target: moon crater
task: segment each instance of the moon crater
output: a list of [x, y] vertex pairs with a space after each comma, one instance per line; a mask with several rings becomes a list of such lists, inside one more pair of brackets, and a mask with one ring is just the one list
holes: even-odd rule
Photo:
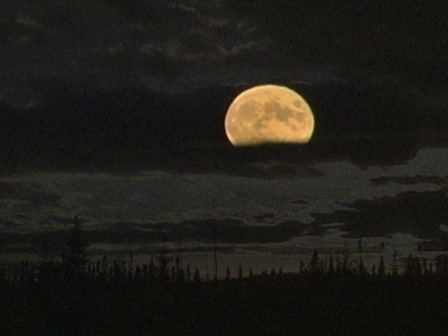
[[273, 85], [257, 86], [245, 91], [235, 98], [228, 109], [225, 120], [225, 128], [228, 139], [235, 146], [242, 146], [259, 145], [269, 143], [306, 143], [310, 140], [314, 130], [314, 117], [310, 107], [304, 99], [296, 92], [283, 86]]

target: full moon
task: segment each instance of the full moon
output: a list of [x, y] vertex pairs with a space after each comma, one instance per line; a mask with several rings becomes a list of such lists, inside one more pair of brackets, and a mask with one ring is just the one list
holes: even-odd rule
[[285, 144], [306, 143], [310, 140], [314, 130], [314, 117], [311, 109], [303, 97], [294, 91], [284, 86], [272, 85], [261, 85], [249, 89], [243, 92], [235, 98], [229, 107], [225, 119], [225, 129], [227, 137], [233, 146], [252, 146], [273, 143]]

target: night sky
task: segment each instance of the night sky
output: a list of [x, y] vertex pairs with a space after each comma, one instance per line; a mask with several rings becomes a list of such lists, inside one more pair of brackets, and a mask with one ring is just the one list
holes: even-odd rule
[[[206, 264], [216, 235], [223, 260], [230, 264], [242, 261], [262, 267], [275, 263], [294, 269], [287, 261], [296, 256], [307, 257], [315, 248], [334, 255], [348, 249], [355, 254], [360, 235], [374, 262], [382, 252], [388, 258], [396, 248], [404, 257], [409, 253], [432, 256], [448, 249], [448, 58], [448, 26], [446, 16], [448, 5], [445, 1], [397, 1], [382, 3], [367, 1], [194, 1], [68, 0], [58, 1], [4, 0], [0, 5], [0, 243], [3, 261], [37, 252], [44, 235], [61, 240], [77, 214], [88, 232], [91, 254], [135, 251], [139, 255], [182, 251], [193, 263]], [[252, 86], [269, 83], [288, 86], [301, 94], [313, 109], [316, 126], [314, 135], [307, 145], [233, 148], [225, 136], [224, 119], [228, 106], [240, 92]]]

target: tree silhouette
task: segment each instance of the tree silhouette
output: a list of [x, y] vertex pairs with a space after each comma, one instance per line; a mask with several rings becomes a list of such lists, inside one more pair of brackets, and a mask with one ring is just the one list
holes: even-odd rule
[[[322, 334], [328, 333], [327, 323], [337, 327], [331, 335], [351, 335], [360, 325], [360, 307], [370, 307], [373, 317], [362, 315], [367, 322], [380, 327], [384, 334], [396, 334], [395, 330], [411, 324], [420, 332], [432, 323], [427, 333], [439, 335], [441, 318], [437, 317], [431, 322], [431, 314], [424, 314], [423, 309], [445, 311], [448, 306], [448, 299], [446, 295], [447, 255], [440, 255], [434, 259], [434, 273], [421, 274], [424, 262], [411, 255], [404, 261], [404, 272], [386, 274], [385, 260], [381, 255], [377, 273], [373, 267], [371, 273], [364, 267], [359, 266], [363, 258], [351, 260], [344, 272], [338, 270], [338, 265], [343, 266], [338, 257], [320, 255], [315, 251], [307, 269], [303, 264], [301, 273], [283, 272], [282, 268], [273, 267], [271, 273], [265, 269], [255, 275], [248, 264], [246, 278], [243, 277], [243, 264], [239, 265], [238, 274], [240, 279], [211, 281], [200, 279], [200, 271], [197, 266], [192, 277], [189, 265], [184, 275], [179, 258], [173, 263], [164, 254], [156, 265], [151, 257], [151, 264], [135, 265], [119, 258], [108, 263], [106, 256], [86, 265], [86, 269], [78, 277], [83, 281], [68, 285], [65, 277], [56, 277], [50, 282], [35, 277], [33, 264], [26, 261], [16, 264], [13, 275], [0, 275], [0, 323], [3, 316], [14, 329], [3, 334], [22, 334], [23, 322], [30, 323], [36, 322], [36, 334], [42, 334], [38, 323], [48, 321], [59, 324], [57, 328], [69, 329], [84, 323], [89, 324], [87, 329], [107, 326], [129, 328], [129, 334], [178, 334], [180, 330], [189, 330], [194, 323], [210, 320], [210, 324], [194, 326], [196, 334], [214, 334], [212, 329], [219, 323], [222, 333], [228, 335], [247, 335], [244, 331], [217, 320], [216, 316], [223, 316], [223, 321], [240, 319], [242, 314], [251, 325], [250, 334], [264, 329], [275, 335], [281, 326], [293, 323], [284, 335], [295, 335], [302, 325], [317, 334], [322, 325]], [[65, 270], [66, 264], [55, 261], [53, 266], [56, 271]], [[72, 229], [76, 234], [71, 240], [78, 240], [81, 227]], [[377, 335], [377, 329], [367, 329], [365, 335]], [[290, 313], [301, 306], [300, 315]], [[327, 310], [319, 310], [322, 304], [332, 308]], [[281, 311], [277, 314], [272, 314], [272, 306]], [[387, 329], [393, 317], [394, 322], [393, 329]], [[230, 268], [227, 267], [226, 279], [230, 279]], [[79, 252], [80, 248], [72, 247], [72, 251]], [[253, 316], [264, 316], [256, 319], [251, 320]], [[418, 297], [419, 305], [413, 304]], [[49, 320], [47, 316], [58, 316]]]
[[63, 260], [67, 268], [66, 270], [67, 276], [72, 278], [81, 275], [85, 272], [85, 268], [87, 261], [85, 249], [88, 245], [87, 241], [84, 236], [82, 224], [77, 215], [73, 220], [73, 225], [67, 246], [67, 252], [63, 254]]
[[230, 269], [227, 265], [226, 272], [226, 280], [229, 280], [231, 275]]
[[196, 266], [195, 271], [193, 277], [193, 282], [197, 283], [200, 282], [200, 275], [199, 270]]
[[392, 275], [396, 276], [398, 273], [398, 267], [397, 260], [398, 252], [399, 251], [395, 250], [393, 256], [393, 261], [391, 267]]
[[334, 256], [330, 255], [329, 266], [328, 274], [330, 275], [334, 275], [335, 271], [333, 259], [333, 257]]
[[170, 258], [164, 255], [160, 255], [159, 258], [158, 281], [161, 283], [165, 284], [169, 282], [170, 276], [168, 268], [170, 262]]
[[188, 263], [186, 271], [186, 281], [189, 282], [192, 280], [192, 277], [190, 265]]
[[378, 268], [378, 276], [384, 276], [385, 274], [385, 268], [384, 259], [382, 255], [380, 258], [380, 262]]
[[447, 256], [442, 254], [443, 255], [439, 255], [434, 258], [436, 270], [434, 271], [438, 274], [444, 274], [448, 273], [448, 260]]
[[364, 274], [366, 271], [363, 261], [362, 256], [359, 261], [358, 268], [359, 275], [360, 274]]
[[315, 248], [310, 264], [310, 272], [313, 273], [318, 273], [322, 271], [322, 265], [320, 262], [319, 255], [318, 257], [318, 252]]
[[42, 243], [41, 252], [39, 255], [39, 260], [40, 258], [38, 269], [39, 272], [38, 277], [39, 281], [48, 281], [56, 275], [52, 273], [54, 273], [55, 269], [55, 262], [53, 252], [48, 241], [47, 237], [44, 237]]
[[412, 254], [410, 254], [407, 259], [405, 265], [405, 274], [408, 275], [421, 275], [422, 271], [420, 263], [418, 259], [418, 258], [413, 257]]

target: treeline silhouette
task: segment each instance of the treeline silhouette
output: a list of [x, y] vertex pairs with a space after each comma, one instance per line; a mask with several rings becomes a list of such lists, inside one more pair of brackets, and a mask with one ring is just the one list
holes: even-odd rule
[[280, 268], [256, 273], [240, 264], [237, 274], [231, 274], [229, 266], [223, 279], [202, 277], [199, 268], [183, 267], [181, 257], [171, 258], [166, 255], [159, 255], [146, 264], [135, 265], [132, 254], [126, 261], [110, 260], [106, 256], [94, 261], [87, 260], [84, 249], [87, 245], [80, 223], [76, 220], [64, 253], [58, 258], [53, 258], [45, 243], [37, 265], [24, 261], [7, 270], [2, 270], [0, 277], [0, 335], [7, 335], [240, 335], [420, 335], [424, 332], [430, 335], [443, 335], [448, 325], [444, 314], [448, 306], [448, 257], [441, 255], [430, 262], [411, 256], [405, 259], [402, 271], [398, 272], [397, 252], [390, 267], [386, 267], [382, 256], [378, 264], [367, 270], [363, 262], [361, 250], [355, 263], [347, 254], [340, 257], [321, 257], [316, 249], [308, 263], [300, 262], [298, 273], [286, 273]]

